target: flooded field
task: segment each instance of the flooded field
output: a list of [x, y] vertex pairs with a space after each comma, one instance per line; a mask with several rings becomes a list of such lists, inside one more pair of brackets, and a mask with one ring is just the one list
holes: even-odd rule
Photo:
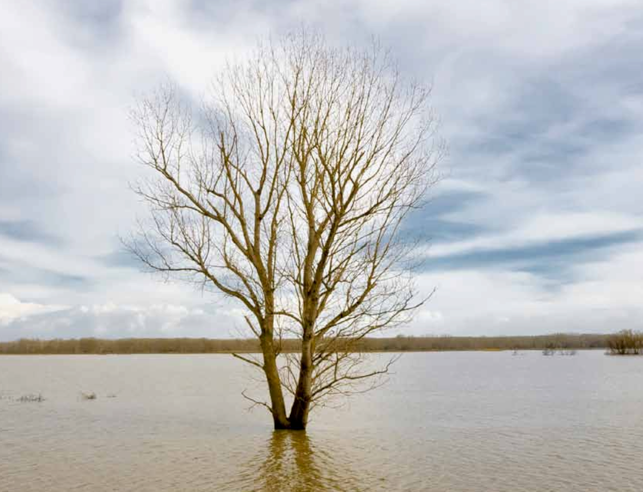
[[[499, 492], [534, 491], [643, 491], [643, 357], [609, 357], [600, 352], [581, 352], [574, 356], [545, 357], [535, 351], [514, 356], [509, 352], [406, 353], [397, 363], [387, 385], [371, 393], [355, 397], [339, 408], [316, 409], [308, 433], [274, 432], [265, 409], [250, 409], [240, 393], [244, 389], [262, 391], [243, 363], [225, 355], [54, 356], [0, 356], [0, 492], [59, 491], [335, 491], [490, 491]], [[42, 395], [44, 401], [18, 401], [25, 395]], [[96, 394], [96, 399], [87, 400], [83, 395]]]

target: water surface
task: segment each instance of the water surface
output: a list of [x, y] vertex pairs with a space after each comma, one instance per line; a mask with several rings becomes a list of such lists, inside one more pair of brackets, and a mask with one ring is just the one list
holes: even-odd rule
[[[545, 357], [535, 352], [513, 357], [509, 352], [406, 353], [396, 364], [387, 385], [371, 393], [355, 397], [339, 408], [323, 408], [314, 412], [308, 433], [273, 432], [266, 409], [248, 410], [249, 404], [239, 393], [246, 387], [257, 397], [263, 389], [242, 362], [225, 355], [37, 356], [0, 356], [0, 491], [252, 491], [397, 490], [514, 492], [519, 491], [643, 491], [643, 357], [608, 357], [599, 352], [582, 352], [575, 356]], [[20, 403], [16, 399], [28, 393], [41, 393], [47, 399], [41, 403]], [[82, 400], [79, 392], [96, 392], [97, 400]]]

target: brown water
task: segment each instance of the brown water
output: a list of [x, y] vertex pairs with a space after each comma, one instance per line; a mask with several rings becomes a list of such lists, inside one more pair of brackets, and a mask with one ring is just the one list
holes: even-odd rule
[[[449, 353], [406, 354], [398, 362], [388, 384], [374, 392], [358, 396], [340, 409], [323, 408], [315, 412], [308, 433], [273, 432], [265, 409], [248, 410], [239, 390], [258, 387], [240, 361], [224, 355], [60, 356], [0, 356], [0, 492], [59, 491], [264, 491], [397, 490], [514, 492], [519, 491], [643, 491], [643, 357], [608, 357], [599, 352], [583, 352], [574, 357], [545, 357], [535, 352], [515, 357], [508, 353]], [[21, 403], [15, 400], [24, 394], [41, 392], [46, 399], [43, 403]], [[96, 392], [97, 400], [87, 401], [79, 398], [79, 391]]]

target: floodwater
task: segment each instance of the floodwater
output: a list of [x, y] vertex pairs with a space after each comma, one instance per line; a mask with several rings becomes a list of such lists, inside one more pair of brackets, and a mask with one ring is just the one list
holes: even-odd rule
[[[370, 393], [354, 397], [341, 407], [316, 409], [307, 433], [274, 432], [266, 409], [250, 409], [240, 390], [262, 391], [244, 363], [225, 355], [42, 356], [0, 356], [0, 492], [59, 491], [371, 491], [539, 491], [643, 491], [643, 357], [609, 357], [600, 352], [581, 352], [574, 356], [545, 357], [535, 351], [514, 357], [510, 352], [488, 353], [406, 353], [395, 365], [388, 384]], [[42, 392], [43, 402], [18, 402], [21, 395]], [[82, 400], [80, 392], [96, 392], [96, 400]]]

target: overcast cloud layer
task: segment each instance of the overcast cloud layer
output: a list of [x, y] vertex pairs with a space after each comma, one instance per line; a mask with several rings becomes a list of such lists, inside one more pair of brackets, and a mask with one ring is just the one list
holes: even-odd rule
[[553, 332], [602, 332], [643, 327], [643, 165], [643, 59], [643, 4], [638, 0], [587, 0], [395, 1], [216, 2], [177, 0], [29, 1], [0, 0], [0, 341], [23, 337], [236, 336], [239, 324], [240, 307], [186, 285], [166, 284], [144, 272], [123, 252], [117, 237], [131, 230], [136, 216], [144, 212], [127, 186], [141, 171], [132, 158], [132, 131], [126, 115], [135, 98], [168, 77], [198, 98], [226, 57], [250, 48], [258, 36], [284, 33], [306, 22], [322, 30], [331, 41], [361, 43], [376, 35], [394, 50], [406, 74], [434, 84], [434, 101], [451, 154], [443, 167], [446, 178], [435, 190], [427, 207], [408, 225], [431, 237], [424, 250], [428, 260], [417, 281], [425, 293], [437, 286], [437, 292], [405, 334], [531, 334]]

